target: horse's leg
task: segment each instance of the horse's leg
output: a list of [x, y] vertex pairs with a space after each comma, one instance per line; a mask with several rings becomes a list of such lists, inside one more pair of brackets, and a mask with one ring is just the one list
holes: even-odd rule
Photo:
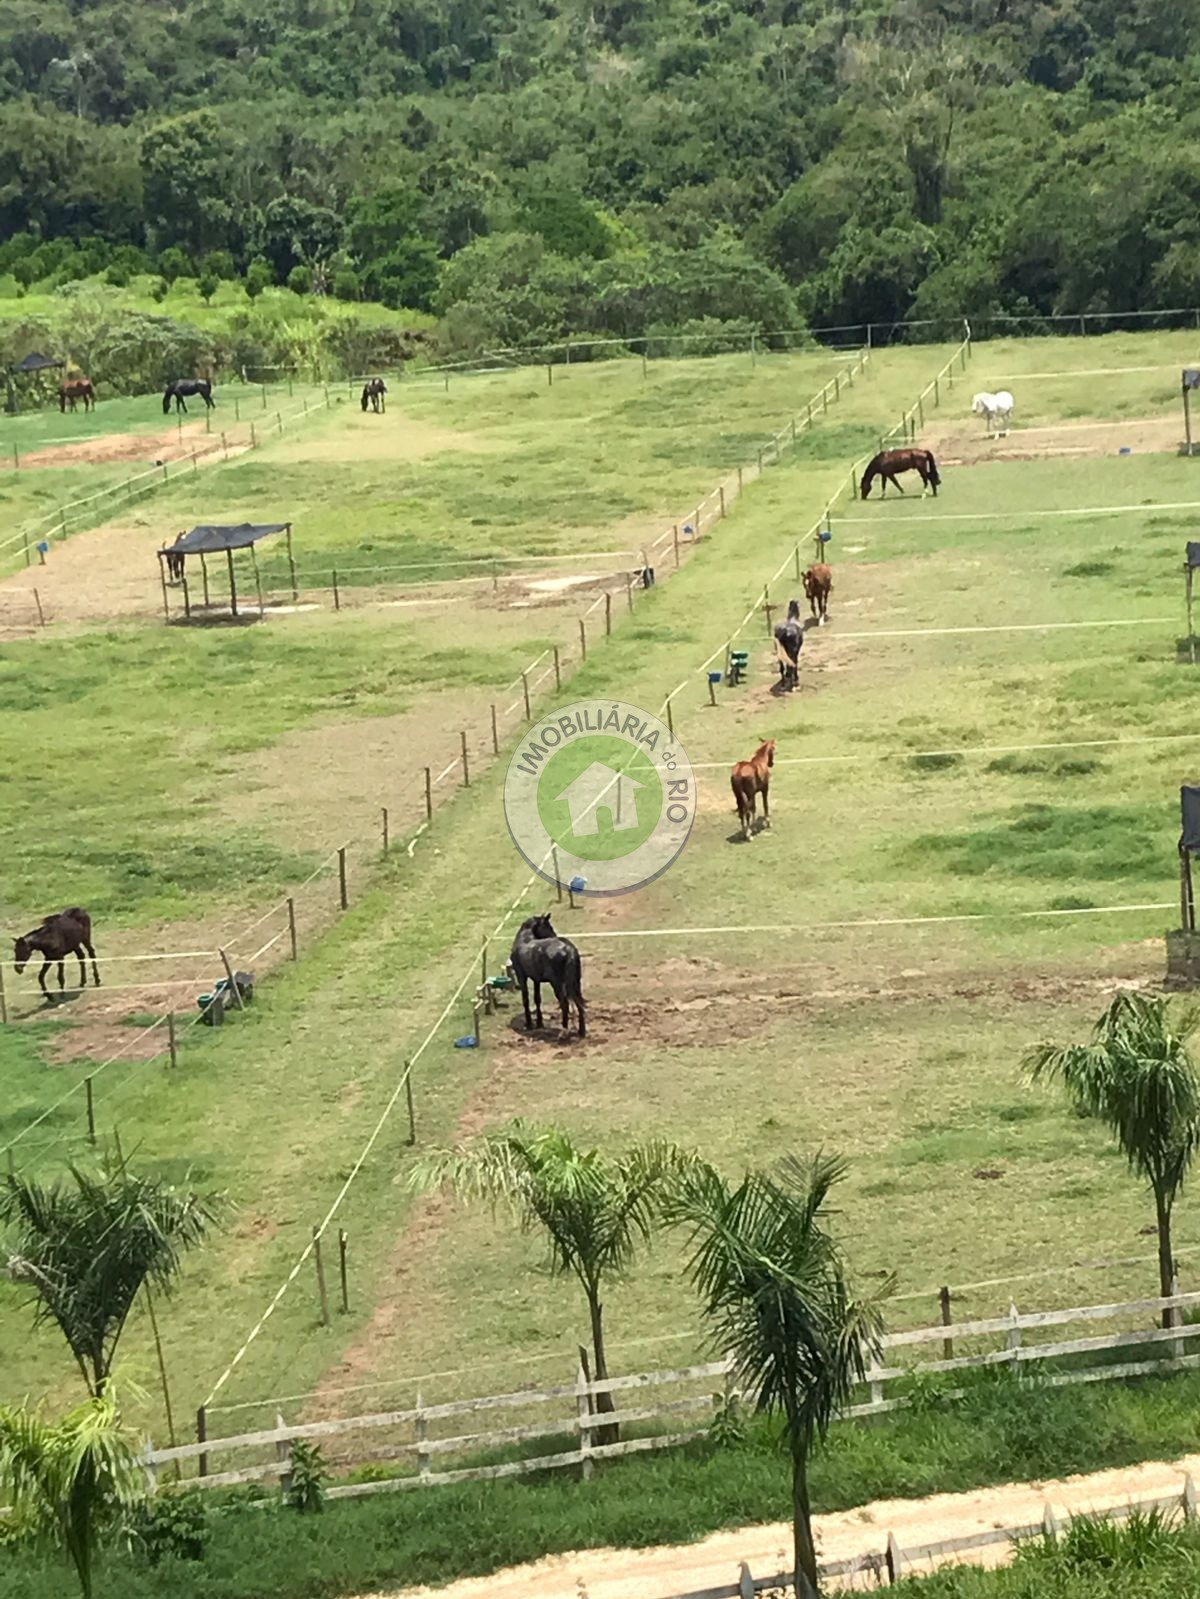
[[50, 997], [46, 982], [46, 975], [50, 970], [53, 963], [48, 957], [44, 957], [44, 963], [39, 973], [39, 985], [48, 1002]]
[[526, 1026], [527, 1031], [533, 1030], [533, 1021], [529, 1001], [528, 980], [523, 973], [520, 979]]
[[768, 795], [769, 789], [769, 785], [765, 780], [762, 789], [763, 813], [763, 826], [765, 830], [770, 828]]
[[541, 1001], [541, 981], [535, 978], [533, 981], [534, 991], [534, 1004], [537, 1028], [541, 1030], [544, 1025]]
[[59, 990], [65, 990], [64, 959], [59, 959], [57, 965]]
[[559, 1000], [561, 1009], [561, 1024], [564, 1033], [569, 1033], [570, 1028], [569, 1005], [569, 993], [567, 983], [564, 981], [561, 991], [556, 991], [556, 996]]
[[[95, 986], [100, 986], [100, 981], [96, 959], [93, 945], [89, 942], [85, 942], [85, 947], [92, 963], [92, 968]], [[81, 967], [83, 965], [81, 957]]]
[[77, 946], [74, 952], [79, 963], [80, 974], [79, 977], [79, 985], [81, 989], [87, 987], [87, 973], [82, 944]]

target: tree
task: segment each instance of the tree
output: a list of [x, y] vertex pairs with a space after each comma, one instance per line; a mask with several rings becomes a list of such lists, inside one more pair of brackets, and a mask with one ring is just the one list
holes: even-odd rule
[[205, 304], [208, 305], [220, 286], [220, 281], [213, 273], [203, 272], [197, 280], [197, 289]]
[[[464, 1199], [508, 1203], [516, 1213], [523, 1231], [544, 1231], [552, 1275], [574, 1275], [583, 1289], [589, 1312], [595, 1381], [607, 1379], [602, 1293], [606, 1283], [617, 1279], [628, 1269], [638, 1244], [650, 1238], [669, 1181], [686, 1171], [692, 1159], [670, 1145], [653, 1141], [610, 1157], [598, 1149], [580, 1150], [560, 1128], [536, 1129], [517, 1120], [509, 1131], [487, 1136], [478, 1143], [435, 1154], [418, 1164], [410, 1183], [415, 1189], [446, 1185]], [[597, 1411], [610, 1412], [615, 1408], [611, 1393], [597, 1394]], [[614, 1440], [616, 1428], [606, 1430], [599, 1442]]]
[[337, 250], [341, 233], [341, 222], [337, 215], [326, 208], [316, 206], [297, 196], [285, 195], [271, 202], [264, 213], [264, 253], [270, 262], [277, 280], [285, 283], [296, 266], [311, 268], [328, 260]]
[[[1154, 1197], [1161, 1297], [1172, 1295], [1175, 1272], [1171, 1235], [1173, 1205], [1183, 1186], [1200, 1138], [1200, 1079], [1186, 1043], [1200, 1025], [1200, 1012], [1188, 1010], [1172, 1023], [1166, 998], [1127, 991], [1118, 993], [1094, 1026], [1090, 1044], [1060, 1047], [1042, 1043], [1027, 1054], [1024, 1065], [1032, 1081], [1060, 1081], [1077, 1113], [1101, 1120], [1113, 1134], [1132, 1171], [1149, 1183]], [[1162, 1326], [1172, 1326], [1172, 1312], [1163, 1312]]]
[[306, 295], [312, 292], [312, 271], [304, 265], [297, 265], [287, 274], [286, 285], [292, 292], [298, 295]]
[[214, 277], [221, 281], [229, 281], [237, 275], [232, 255], [227, 250], [219, 249], [207, 252], [200, 263], [202, 274]]
[[843, 1161], [819, 1153], [809, 1164], [790, 1156], [772, 1173], [751, 1172], [732, 1190], [714, 1169], [700, 1163], [684, 1177], [666, 1207], [666, 1220], [690, 1229], [692, 1252], [687, 1268], [701, 1298], [716, 1347], [732, 1356], [735, 1380], [753, 1396], [757, 1410], [783, 1417], [783, 1438], [791, 1458], [796, 1593], [816, 1593], [817, 1569], [807, 1474], [811, 1453], [878, 1349], [882, 1328], [880, 1301], [888, 1286], [865, 1300], [851, 1296], [841, 1252], [826, 1227], [829, 1190], [845, 1175]]
[[35, 1326], [53, 1321], [65, 1337], [91, 1395], [103, 1396], [118, 1343], [139, 1292], [151, 1286], [168, 1293], [186, 1252], [202, 1243], [221, 1207], [215, 1197], [180, 1192], [158, 1180], [131, 1175], [124, 1167], [102, 1169], [94, 1176], [72, 1165], [68, 1180], [47, 1185], [10, 1175], [0, 1188], [0, 1219], [14, 1226], [6, 1268], [14, 1281], [32, 1290]]
[[203, 108], [159, 121], [141, 139], [140, 158], [146, 216], [152, 221], [149, 230], [195, 254], [234, 243], [240, 227], [235, 216], [232, 141], [214, 112]]
[[272, 285], [273, 280], [270, 268], [266, 262], [256, 258], [247, 268], [244, 283], [244, 288], [248, 297], [253, 300], [259, 296], [264, 290]]
[[137, 1437], [123, 1426], [114, 1395], [89, 1399], [54, 1424], [25, 1409], [0, 1406], [0, 1493], [10, 1507], [17, 1537], [47, 1541], [70, 1559], [79, 1581], [83, 1599], [92, 1599], [94, 1567], [100, 1539], [145, 1493]]
[[190, 274], [191, 264], [185, 252], [177, 246], [171, 246], [161, 252], [158, 258], [158, 271], [168, 283], [174, 283], [177, 279]]
[[333, 276], [332, 288], [334, 296], [339, 300], [348, 301], [358, 301], [361, 297], [361, 287], [358, 275], [351, 267], [341, 267], [336, 270]]

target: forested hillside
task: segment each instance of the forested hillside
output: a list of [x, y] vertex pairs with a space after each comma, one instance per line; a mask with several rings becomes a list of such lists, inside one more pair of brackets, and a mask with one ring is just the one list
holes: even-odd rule
[[116, 284], [143, 270], [215, 281], [235, 276], [439, 313], [450, 343], [548, 339], [569, 331], [622, 336], [730, 321], [763, 329], [1003, 311], [1020, 314], [1200, 305], [1200, 0], [921, 0], [894, 5], [861, 0], [223, 0], [2, 0], [0, 29], [0, 268], [24, 285], [105, 271]]

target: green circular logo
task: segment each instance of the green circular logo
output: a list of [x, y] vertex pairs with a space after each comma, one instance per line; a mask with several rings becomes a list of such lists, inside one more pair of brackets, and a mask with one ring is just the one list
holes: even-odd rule
[[506, 775], [504, 801], [509, 830], [524, 859], [548, 881], [572, 885], [576, 892], [600, 895], [622, 893], [648, 882], [665, 870], [685, 843], [695, 816], [695, 782], [691, 767], [677, 740], [658, 718], [623, 701], [581, 701], [535, 724], [513, 756]]

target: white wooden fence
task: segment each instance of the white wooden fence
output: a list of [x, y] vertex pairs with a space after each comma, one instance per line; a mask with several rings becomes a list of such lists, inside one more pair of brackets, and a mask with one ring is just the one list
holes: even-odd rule
[[[379, 1481], [338, 1483], [328, 1491], [331, 1499], [505, 1477], [575, 1466], [586, 1481], [597, 1461], [675, 1446], [704, 1436], [712, 1416], [730, 1397], [730, 1361], [724, 1360], [589, 1381], [582, 1363], [573, 1383], [426, 1405], [418, 1392], [411, 1408], [287, 1424], [280, 1415], [274, 1428], [216, 1438], [201, 1435], [196, 1443], [145, 1452], [144, 1464], [155, 1483], [164, 1467], [196, 1474], [197, 1486], [218, 1486], [287, 1479], [293, 1442], [318, 1442], [337, 1471], [384, 1463], [398, 1474]], [[1004, 1366], [1017, 1370], [1042, 1366], [1041, 1380], [1051, 1386], [1112, 1380], [1200, 1365], [1200, 1355], [1187, 1346], [1200, 1335], [1200, 1324], [1185, 1324], [1182, 1313], [1200, 1306], [1200, 1292], [1023, 1314], [1014, 1305], [1007, 1316], [896, 1332], [883, 1337], [883, 1363], [870, 1368], [859, 1399], [846, 1410], [844, 1420], [883, 1414], [910, 1404], [908, 1396], [887, 1389], [912, 1377]], [[1053, 1364], [1122, 1349], [1134, 1358], [1100, 1365]], [[905, 1363], [905, 1353], [940, 1343], [942, 1357]], [[604, 1430], [613, 1427], [654, 1429], [610, 1443]], [[612, 1395], [614, 1411], [596, 1409], [600, 1394]], [[1165, 1328], [1147, 1322], [1169, 1310], [1172, 1325]], [[1102, 1330], [1080, 1336], [1077, 1328], [1104, 1325]], [[524, 1453], [524, 1446], [540, 1442], [546, 1450]], [[1053, 1335], [1062, 1328], [1073, 1329], [1070, 1338]]]

